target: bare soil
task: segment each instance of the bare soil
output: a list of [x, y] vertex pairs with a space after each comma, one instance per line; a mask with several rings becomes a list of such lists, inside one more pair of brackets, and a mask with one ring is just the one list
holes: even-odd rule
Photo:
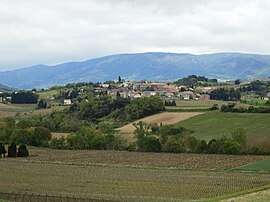
[[161, 123], [166, 125], [167, 124], [174, 124], [181, 121], [185, 120], [198, 115], [202, 114], [203, 113], [195, 112], [178, 112], [180, 113], [172, 112], [165, 112], [158, 114], [144, 118], [119, 128], [120, 133], [128, 134], [132, 134], [134, 132], [135, 128], [132, 124], [141, 121], [148, 123], [154, 124], [158, 124], [159, 125]]

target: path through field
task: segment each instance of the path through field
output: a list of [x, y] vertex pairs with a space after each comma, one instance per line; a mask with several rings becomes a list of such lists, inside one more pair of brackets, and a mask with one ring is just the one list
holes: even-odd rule
[[[180, 113], [172, 112], [164, 112], [159, 114], [158, 114], [141, 119], [137, 121], [136, 122], [143, 121], [143, 122], [152, 123], [152, 124], [155, 123], [159, 125], [160, 123], [165, 124], [173, 124], [190, 118], [199, 115], [203, 113], [195, 112], [178, 112]], [[119, 128], [120, 133], [131, 134], [134, 132], [135, 128], [135, 127], [131, 124], [136, 123], [134, 122]]]

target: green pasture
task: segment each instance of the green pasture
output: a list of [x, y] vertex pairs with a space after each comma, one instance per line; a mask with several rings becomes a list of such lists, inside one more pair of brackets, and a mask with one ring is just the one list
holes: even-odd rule
[[237, 169], [241, 170], [254, 171], [263, 171], [270, 172], [270, 158], [266, 158], [268, 159], [264, 159], [254, 163], [241, 167], [237, 168]]
[[210, 140], [210, 139], [220, 137], [224, 135], [229, 135], [234, 130], [238, 128], [243, 128], [246, 130], [248, 138], [256, 138], [262, 136], [270, 135], [270, 114], [241, 113], [225, 113], [217, 111], [211, 112], [206, 112], [202, 114], [183, 121], [176, 124], [178, 126], [184, 127], [193, 131], [194, 131], [193, 135], [201, 139]]

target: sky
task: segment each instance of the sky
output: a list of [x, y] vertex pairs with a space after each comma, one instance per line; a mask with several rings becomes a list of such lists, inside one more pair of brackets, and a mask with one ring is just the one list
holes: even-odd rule
[[0, 71], [15, 69], [40, 64], [52, 65], [70, 61], [80, 61], [113, 54], [126, 53], [157, 52], [168, 52], [202, 54], [220, 52], [238, 52], [262, 54], [270, 54], [270, 0], [264, 0], [22, 0], [0, 0]]

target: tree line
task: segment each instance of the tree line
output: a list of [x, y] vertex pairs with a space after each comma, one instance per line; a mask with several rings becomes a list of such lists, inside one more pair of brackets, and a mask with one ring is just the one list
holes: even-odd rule
[[226, 112], [243, 113], [270, 113], [270, 107], [268, 106], [262, 107], [264, 106], [257, 107], [251, 106], [244, 108], [246, 107], [236, 107], [236, 104], [234, 103], [229, 103], [226, 105], [222, 105], [220, 109], [221, 112]]
[[191, 135], [193, 131], [180, 127], [173, 126], [167, 125], [162, 126], [152, 125], [142, 122], [133, 124], [136, 128], [134, 133], [136, 138], [135, 150], [139, 151], [148, 152], [160, 152], [181, 153], [185, 152], [192, 153], [198, 153], [221, 154], [240, 154], [253, 153], [250, 151], [246, 150], [246, 145], [247, 141], [246, 136], [246, 131], [241, 128], [237, 129], [231, 133], [231, 137], [224, 136], [220, 138], [213, 139], [208, 142], [204, 140], [200, 140], [195, 137]]
[[210, 99], [212, 100], [216, 100], [231, 101], [240, 101], [241, 99], [241, 93], [239, 89], [229, 88], [231, 89], [219, 88], [214, 90], [208, 95], [210, 95]]
[[210, 86], [217, 85], [217, 79], [209, 79], [204, 76], [188, 75], [190, 76], [182, 78], [175, 82], [176, 85], [182, 85], [193, 88], [200, 85], [203, 86]]
[[35, 93], [34, 93], [31, 91], [19, 91], [17, 92], [13, 92], [11, 95], [11, 103], [16, 104], [35, 104], [39, 101], [38, 100], [39, 95]]

